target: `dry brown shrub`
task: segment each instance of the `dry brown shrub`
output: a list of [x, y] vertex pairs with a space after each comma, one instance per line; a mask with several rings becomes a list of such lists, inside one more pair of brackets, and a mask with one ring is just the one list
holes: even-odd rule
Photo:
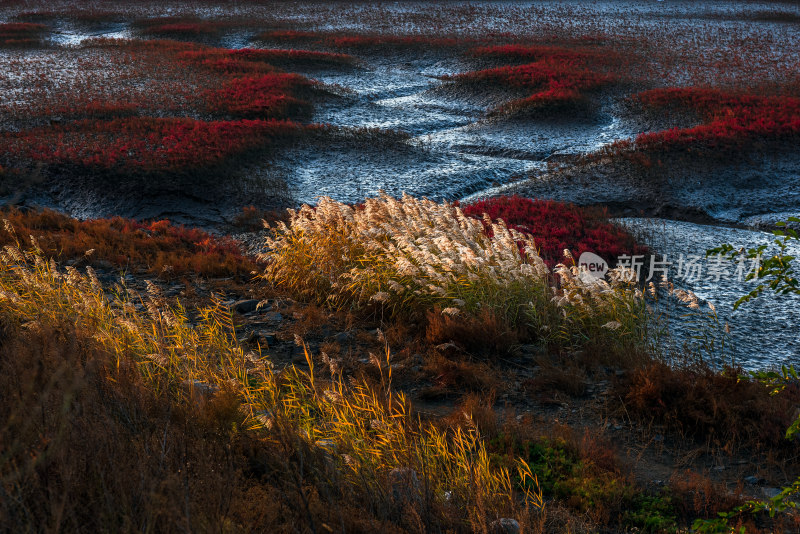
[[171, 277], [194, 273], [209, 276], [248, 276], [256, 267], [255, 263], [242, 255], [237, 243], [229, 239], [218, 238], [202, 230], [174, 225], [165, 220], [145, 224], [119, 217], [81, 221], [51, 210], [38, 211], [9, 209], [0, 213], [0, 218], [8, 220], [15, 233], [0, 230], [0, 245], [15, 245], [17, 241], [28, 242], [30, 235], [34, 236], [45, 254], [59, 261], [74, 260], [99, 266], [107, 263], [116, 268], [138, 270], [165, 277]]
[[331, 318], [329, 312], [323, 308], [314, 304], [309, 304], [301, 307], [296, 305], [292, 307], [292, 315], [298, 320], [291, 326], [291, 332], [302, 337], [312, 334], [320, 329], [320, 327], [328, 323]]
[[472, 354], [484, 356], [490, 358], [506, 356], [520, 340], [520, 334], [518, 330], [512, 328], [497, 314], [492, 310], [488, 308], [483, 309], [477, 317], [456, 315], [452, 316], [444, 314], [438, 306], [427, 313], [427, 324], [425, 338], [428, 343], [435, 345], [446, 343], [451, 343]]
[[703, 366], [688, 368], [674, 368], [662, 362], [654, 362], [649, 365], [633, 372], [616, 386], [618, 394], [623, 399], [628, 412], [640, 418], [663, 423], [677, 431], [731, 450], [738, 446], [772, 449], [790, 452], [797, 446], [785, 438], [786, 430], [792, 422], [797, 405], [800, 400], [800, 388], [790, 387], [777, 396], [771, 396], [765, 386], [748, 379], [740, 379], [738, 371], [729, 369], [720, 373]]
[[444, 419], [444, 424], [455, 427], [458, 426], [472, 426], [478, 429], [483, 436], [490, 437], [497, 435], [499, 427], [498, 415], [495, 411], [494, 406], [496, 399], [495, 392], [491, 391], [485, 394], [473, 393], [469, 393], [464, 396], [450, 414]]
[[426, 360], [423, 370], [432, 380], [434, 385], [423, 392], [423, 396], [430, 397], [444, 396], [462, 392], [488, 392], [496, 389], [499, 383], [495, 373], [487, 364], [479, 362], [473, 362], [462, 359], [453, 360], [435, 351]]
[[588, 378], [585, 370], [571, 361], [562, 361], [556, 362], [549, 360], [543, 360], [538, 362], [541, 366], [536, 376], [526, 382], [526, 388], [529, 392], [544, 396], [553, 397], [560, 393], [564, 393], [572, 397], [580, 397], [585, 394], [588, 383]]
[[257, 208], [254, 206], [247, 206], [242, 208], [241, 212], [235, 216], [231, 224], [237, 228], [248, 231], [255, 231], [264, 230], [265, 224], [274, 225], [280, 221], [286, 222], [288, 219], [288, 213], [285, 209], [265, 210]]
[[669, 485], [676, 509], [681, 516], [689, 518], [704, 517], [716, 517], [718, 513], [728, 511], [744, 503], [745, 499], [739, 487], [736, 491], [731, 491], [722, 483], [716, 482], [701, 474], [691, 471], [682, 472], [676, 474], [669, 480]]

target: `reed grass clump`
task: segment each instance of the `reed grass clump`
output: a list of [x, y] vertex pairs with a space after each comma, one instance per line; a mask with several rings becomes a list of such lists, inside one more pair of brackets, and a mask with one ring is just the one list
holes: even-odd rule
[[[55, 332], [68, 337], [59, 347], [74, 351], [79, 362], [89, 353], [103, 360], [100, 368], [108, 370], [101, 402], [119, 402], [115, 369], [133, 369], [147, 389], [187, 411], [225, 397], [234, 399], [235, 417], [228, 417], [224, 433], [247, 434], [280, 449], [277, 479], [290, 486], [279, 490], [300, 492], [299, 502], [308, 508], [307, 499], [359, 502], [380, 520], [404, 522], [409, 514], [428, 524], [456, 524], [457, 530], [472, 531], [483, 529], [493, 519], [519, 512], [518, 494], [508, 469], [491, 465], [480, 434], [475, 427], [447, 431], [415, 418], [404, 395], [392, 392], [388, 349], [385, 361], [374, 358], [382, 376], [379, 387], [356, 381], [345, 382], [339, 374], [323, 380], [314, 370], [314, 356], [305, 350], [309, 372], [292, 367], [276, 373], [265, 355], [245, 351], [237, 342], [230, 312], [218, 301], [190, 316], [182, 307], [169, 307], [154, 285], [139, 295], [120, 287], [110, 294], [88, 267], [85, 274], [45, 258], [34, 241], [31, 250], [7, 245], [0, 254], [0, 323], [6, 341]], [[45, 443], [50, 455], [62, 448], [64, 436], [60, 431], [33, 441], [25, 440], [27, 426], [39, 423], [22, 415], [32, 408], [27, 396], [14, 403], [16, 386], [0, 392], [0, 409], [7, 412], [2, 429], [4, 449], [11, 452], [0, 457], [0, 489], [11, 498], [2, 500], [0, 514], [38, 522], [44, 520], [27, 517], [42, 483], [42, 475], [52, 468], [40, 447]], [[523, 461], [519, 463], [514, 478], [528, 481], [523, 492], [528, 506], [542, 507], [541, 494], [535, 490], [535, 478]], [[407, 497], [397, 487], [397, 473], [411, 473], [418, 482]], [[7, 368], [20, 353], [2, 342], [0, 364]], [[69, 393], [55, 403], [69, 413], [90, 408], [84, 402], [74, 407]], [[53, 509], [50, 522], [86, 511]], [[123, 427], [134, 406], [113, 407]], [[86, 502], [85, 496], [66, 495], [63, 502], [76, 507]], [[117, 516], [125, 511], [97, 510], [94, 517]], [[149, 512], [147, 495], [141, 495], [138, 514]], [[103, 476], [113, 478], [113, 465], [104, 466]], [[137, 311], [134, 300], [142, 302], [146, 311]], [[155, 456], [142, 461], [159, 463]], [[13, 381], [13, 372], [3, 379]]]
[[534, 239], [484, 214], [483, 219], [466, 216], [459, 206], [406, 196], [396, 199], [384, 194], [355, 207], [322, 197], [316, 207], [306, 206], [291, 212], [288, 223], [279, 222], [266, 242], [271, 251], [266, 257], [266, 280], [303, 298], [341, 308], [379, 311], [392, 317], [419, 317], [437, 307], [450, 316], [476, 316], [489, 309], [513, 328], [523, 327], [536, 337], [566, 345], [609, 338], [626, 341], [641, 341], [646, 323], [642, 296], [624, 272], [614, 270], [611, 283], [596, 279], [576, 267], [570, 256], [552, 272], [541, 257]]

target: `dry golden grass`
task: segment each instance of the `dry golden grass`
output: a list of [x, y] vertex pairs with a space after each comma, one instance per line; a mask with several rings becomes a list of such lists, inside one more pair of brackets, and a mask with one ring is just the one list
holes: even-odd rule
[[[643, 299], [621, 270], [614, 271], [611, 284], [571, 267], [560, 265], [551, 273], [538, 253], [535, 241], [500, 222], [494, 223], [466, 216], [458, 206], [405, 196], [397, 199], [384, 195], [354, 207], [323, 197], [315, 208], [307, 206], [290, 213], [288, 223], [279, 222], [268, 242], [266, 278], [273, 285], [305, 299], [335, 307], [353, 309], [381, 318], [420, 318], [438, 306], [442, 314], [457, 317], [471, 316], [480, 319], [488, 312], [496, 323], [507, 325], [510, 336], [517, 327], [526, 330], [525, 335], [546, 344], [562, 346], [591, 342], [605, 345], [611, 350], [624, 350], [642, 342], [645, 328]], [[433, 321], [432, 337], [439, 338], [438, 330], [455, 328]]]
[[[477, 429], [440, 430], [413, 417], [406, 397], [393, 391], [388, 356], [374, 359], [381, 379], [376, 388], [357, 381], [345, 384], [339, 375], [324, 379], [314, 371], [316, 359], [306, 351], [309, 373], [291, 367], [275, 374], [266, 355], [247, 352], [237, 343], [230, 314], [219, 302], [199, 311], [197, 320], [190, 322], [184, 309], [168, 307], [154, 287], [144, 294], [107, 295], [89, 267], [85, 275], [70, 267], [63, 270], [36, 250], [25, 251], [7, 245], [0, 255], [0, 323], [3, 329], [2, 366], [10, 372], [3, 374], [3, 455], [0, 460], [1, 513], [33, 531], [47, 525], [66, 530], [238, 530], [247, 525], [277, 525], [280, 531], [298, 521], [311, 531], [321, 518], [340, 527], [346, 520], [329, 516], [331, 503], [353, 503], [336, 508], [353, 526], [356, 502], [370, 512], [359, 530], [368, 531], [388, 522], [401, 530], [446, 524], [458, 531], [484, 530], [491, 519], [519, 513], [510, 471], [492, 465]], [[412, 469], [420, 484], [400, 506], [393, 469]], [[260, 510], [245, 503], [253, 494], [267, 497], [282, 494], [292, 510]], [[529, 490], [525, 494], [530, 505], [542, 507], [540, 494]], [[148, 311], [139, 314], [131, 302], [139, 298]], [[514, 467], [524, 476], [532, 477], [523, 462]], [[118, 458], [129, 455], [131, 459], [116, 466]], [[99, 441], [89, 437], [111, 431]], [[205, 443], [209, 434], [219, 439]]]

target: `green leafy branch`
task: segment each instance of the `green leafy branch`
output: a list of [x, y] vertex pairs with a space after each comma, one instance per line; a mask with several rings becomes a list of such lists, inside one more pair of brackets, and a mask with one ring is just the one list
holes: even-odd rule
[[758, 268], [748, 273], [745, 280], [763, 280], [756, 288], [739, 298], [734, 305], [734, 309], [760, 296], [766, 289], [770, 289], [777, 294], [800, 294], [800, 280], [796, 277], [793, 265], [794, 256], [788, 254], [789, 241], [800, 239], [796, 230], [788, 227], [788, 223], [800, 223], [800, 217], [789, 217], [787, 221], [775, 223], [780, 228], [772, 233], [777, 238], [773, 241], [779, 248], [778, 253], [764, 259], [764, 253], [769, 244], [764, 244], [757, 247], [736, 249], [731, 244], [724, 244], [720, 246], [706, 251], [706, 256], [719, 255], [734, 261], [748, 259], [757, 261]]
[[[772, 232], [777, 238], [773, 241], [779, 248], [779, 252], [768, 259], [762, 259], [767, 244], [748, 249], [736, 249], [728, 243], [707, 251], [706, 256], [720, 255], [734, 261], [748, 259], [758, 261], [758, 268], [748, 273], [746, 280], [763, 280], [757, 287], [736, 301], [734, 309], [756, 298], [768, 288], [778, 294], [800, 294], [800, 283], [796, 277], [793, 267], [794, 256], [788, 254], [789, 241], [800, 239], [796, 230], [788, 227], [788, 223], [800, 223], [800, 217], [790, 217], [787, 221], [777, 223], [779, 229]], [[781, 492], [766, 501], [751, 500], [728, 512], [718, 513], [719, 517], [711, 520], [697, 519], [693, 525], [693, 531], [704, 534], [733, 533], [745, 533], [745, 526], [738, 529], [729, 526], [731, 520], [744, 514], [766, 513], [771, 517], [790, 509], [800, 508], [800, 477], [789, 486], [782, 488]], [[790, 382], [797, 382], [800, 378], [797, 369], [793, 366], [782, 366], [780, 371], [755, 371], [743, 379], [755, 379], [767, 387], [772, 395], [776, 395], [783, 391]], [[786, 439], [793, 439], [800, 435], [800, 416], [798, 416], [786, 431]]]

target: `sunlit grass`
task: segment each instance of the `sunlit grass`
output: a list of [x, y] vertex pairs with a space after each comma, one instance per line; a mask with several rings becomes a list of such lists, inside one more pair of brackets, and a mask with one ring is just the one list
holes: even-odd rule
[[[135, 295], [119, 286], [117, 294], [108, 295], [89, 267], [85, 275], [70, 267], [62, 269], [52, 260], [47, 261], [34, 241], [29, 251], [7, 245], [0, 255], [0, 319], [6, 331], [30, 331], [67, 325], [74, 329], [77, 346], [90, 345], [106, 356], [112, 368], [134, 364], [146, 384], [157, 393], [190, 403], [204, 402], [221, 393], [235, 395], [241, 402], [243, 427], [262, 436], [265, 440], [325, 451], [324, 457], [334, 466], [335, 482], [362, 496], [392, 501], [390, 483], [393, 468], [412, 469], [420, 477], [419, 502], [438, 509], [463, 509], [465, 524], [480, 524], [490, 516], [513, 512], [518, 505], [508, 469], [490, 466], [488, 455], [476, 427], [446, 431], [416, 419], [405, 396], [392, 391], [388, 348], [385, 361], [373, 358], [381, 373], [381, 385], [372, 387], [360, 381], [346, 383], [337, 374], [323, 380], [314, 370], [314, 357], [306, 350], [309, 372], [293, 367], [275, 373], [267, 355], [246, 351], [237, 343], [230, 311], [218, 301], [199, 311], [193, 322], [182, 307], [169, 307], [153, 285], [143, 294]], [[541, 494], [528, 483], [527, 505], [541, 508]], [[515, 476], [535, 480], [523, 462], [518, 464]], [[17, 468], [13, 463], [1, 461], [0, 474], [9, 475]], [[136, 311], [135, 299], [141, 300], [147, 312]]]
[[272, 252], [265, 257], [267, 281], [302, 298], [335, 307], [379, 311], [393, 317], [417, 317], [438, 306], [446, 315], [476, 315], [488, 308], [512, 326], [523, 327], [545, 342], [563, 344], [610, 341], [634, 344], [643, 339], [644, 311], [640, 292], [627, 283], [621, 271], [612, 272], [612, 284], [596, 279], [572, 265], [560, 265], [552, 272], [539, 255], [537, 243], [529, 236], [507, 226], [502, 220], [480, 219], [466, 216], [458, 206], [405, 196], [397, 200], [386, 195], [366, 200], [363, 206], [352, 207], [323, 197], [315, 208], [307, 206], [291, 213], [289, 223], [279, 223], [267, 243]]

